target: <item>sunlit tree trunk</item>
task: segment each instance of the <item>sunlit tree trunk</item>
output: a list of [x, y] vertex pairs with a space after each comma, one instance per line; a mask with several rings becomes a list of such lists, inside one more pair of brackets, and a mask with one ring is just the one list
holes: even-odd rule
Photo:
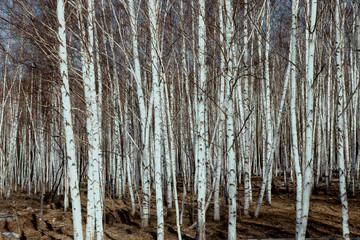
[[244, 214], [249, 216], [249, 212], [251, 197], [251, 175], [250, 144], [251, 140], [250, 127], [250, 119], [252, 118], [246, 119], [250, 113], [250, 93], [248, 75], [248, 51], [249, 53], [248, 44], [248, 26], [247, 22], [248, 8], [248, 1], [246, 0], [244, 2], [244, 28], [243, 32], [244, 36], [244, 59], [245, 69], [243, 81], [244, 81], [244, 101], [245, 109], [243, 119], [245, 120], [244, 125], [245, 123], [244, 146], [244, 172], [243, 170], [244, 176]]
[[301, 215], [301, 210], [302, 188], [302, 176], [300, 162], [300, 157], [298, 149], [298, 142], [296, 113], [297, 81], [297, 70], [295, 65], [296, 63], [296, 56], [297, 28], [298, 0], [292, 0], [292, 21], [291, 30], [290, 49], [289, 53], [290, 57], [290, 70], [291, 92], [290, 109], [291, 125], [291, 129], [292, 157], [295, 169], [296, 179], [296, 228], [295, 226], [296, 234], [296, 239], [298, 236], [298, 231], [300, 223]]
[[169, 146], [169, 153], [171, 174], [173, 186], [173, 193], [175, 202], [176, 220], [177, 229], [178, 235], [178, 239], [180, 240], [182, 239], [181, 232], [180, 224], [179, 207], [178, 200], [177, 183], [176, 164], [175, 159], [176, 161], [175, 153], [176, 155], [175, 142], [175, 137], [176, 139], [175, 133], [173, 127], [173, 122], [171, 121], [170, 108], [170, 100], [169, 95], [175, 98], [173, 91], [170, 91], [170, 94], [169, 94], [165, 85], [163, 90], [165, 94], [166, 106], [166, 113], [165, 113], [168, 129], [168, 137], [165, 135], [167, 142]]
[[149, 0], [148, 12], [150, 28], [151, 50], [151, 65], [153, 84], [153, 88], [154, 96], [153, 94], [154, 108], [154, 141], [153, 145], [154, 149], [154, 177], [156, 197], [157, 225], [157, 239], [161, 240], [164, 239], [164, 228], [163, 205], [162, 180], [162, 174], [161, 170], [162, 166], [162, 158], [163, 144], [162, 137], [163, 121], [161, 115], [161, 105], [162, 101], [161, 97], [162, 95], [161, 91], [163, 91], [161, 81], [165, 81], [163, 74], [162, 75], [161, 58], [160, 37], [159, 14], [161, 5], [153, 0]]
[[[92, 183], [89, 182], [94, 180], [93, 173], [93, 169], [94, 165], [91, 162], [93, 158], [93, 148], [89, 146], [88, 155], [88, 175], [87, 198], [87, 206], [86, 229], [86, 233], [85, 237], [89, 240], [94, 238], [95, 228], [95, 216], [94, 195], [94, 188]], [[78, 21], [81, 33], [80, 33], [82, 43], [80, 48], [81, 58], [81, 63], [82, 77], [84, 81], [84, 85], [85, 97], [89, 101], [87, 93], [88, 89], [85, 89], [85, 79], [89, 79], [90, 64], [89, 59], [90, 57], [85, 45], [86, 41], [86, 33], [84, 20], [82, 8], [83, 8], [82, 4], [79, 0], [76, 2], [77, 6]], [[90, 116], [87, 116], [86, 121], [86, 125], [88, 131], [90, 127]]]
[[[356, 92], [353, 96], [351, 100], [351, 122], [350, 126], [351, 130], [351, 162], [350, 183], [349, 190], [350, 196], [355, 197], [356, 174], [357, 156], [358, 155], [357, 151], [356, 140], [359, 135], [357, 134], [358, 116], [359, 98], [359, 94], [360, 93]], [[359, 64], [357, 58], [359, 54], [358, 45], [360, 40], [358, 37], [359, 32], [360, 16], [356, 13], [358, 13], [359, 7], [355, 1], [355, 6], [353, 6], [353, 12], [354, 10], [353, 16], [355, 20], [355, 24], [353, 24], [353, 35], [355, 42], [350, 50], [350, 64], [349, 69], [351, 73], [350, 92], [355, 92], [359, 83], [359, 68], [358, 70]]]
[[143, 146], [141, 156], [142, 154], [142, 170], [143, 174], [142, 179], [143, 194], [142, 213], [142, 226], [144, 227], [148, 226], [150, 211], [149, 213], [150, 189], [150, 164], [148, 150], [149, 152], [149, 142], [145, 140], [148, 133], [147, 128], [147, 115], [150, 115], [150, 109], [147, 113], [146, 108], [145, 97], [143, 89], [141, 73], [141, 68], [139, 56], [138, 41], [138, 35], [137, 16], [138, 14], [135, 9], [136, 5], [134, 0], [129, 0], [128, 4], [129, 10], [129, 16], [131, 33], [132, 51], [134, 64], [132, 72], [135, 79], [137, 97], [139, 102], [140, 125], [141, 127], [141, 140]]
[[63, 0], [57, 0], [57, 16], [59, 24], [58, 32], [59, 44], [60, 73], [62, 81], [61, 88], [62, 102], [64, 122], [65, 133], [66, 147], [66, 156], [70, 180], [70, 186], [72, 206], [73, 222], [74, 235], [74, 239], [81, 240], [83, 239], [81, 209], [79, 186], [78, 178], [77, 173], [77, 166], [75, 148], [75, 141], [74, 137], [71, 110], [70, 94], [68, 74], [67, 53], [66, 46], [67, 48], [66, 39], [66, 28], [64, 14], [65, 16], [65, 8]]
[[234, 65], [235, 57], [234, 44], [235, 28], [233, 18], [234, 11], [233, 10], [232, 1], [225, 1], [224, 7], [225, 33], [225, 46], [227, 69], [225, 73], [225, 90], [226, 126], [226, 151], [227, 169], [228, 191], [228, 217], [229, 221], [228, 226], [228, 239], [236, 239], [236, 229], [237, 207], [236, 199], [237, 185], [237, 180], [236, 175], [237, 171], [236, 164], [235, 137], [234, 118], [234, 95], [236, 91], [235, 78], [235, 63]]
[[206, 117], [205, 102], [205, 95], [203, 91], [205, 90], [206, 76], [206, 65], [205, 67], [206, 59], [206, 36], [205, 13], [206, 15], [205, 6], [205, 0], [199, 0], [199, 15], [198, 20], [199, 30], [198, 41], [198, 45], [199, 83], [198, 81], [199, 87], [197, 91], [197, 126], [197, 131], [198, 135], [197, 146], [196, 162], [197, 176], [194, 176], [197, 180], [197, 239], [201, 240], [206, 239], [205, 232], [205, 215], [206, 181], [206, 144], [205, 140], [206, 130], [206, 125], [205, 121]]
[[338, 96], [337, 103], [337, 154], [339, 173], [339, 178], [340, 198], [342, 205], [342, 221], [343, 239], [350, 239], [349, 233], [348, 216], [348, 205], [346, 187], [346, 174], [344, 154], [346, 152], [344, 148], [344, 138], [347, 136], [344, 132], [346, 129], [344, 118], [346, 117], [344, 109], [345, 100], [345, 89], [343, 61], [342, 53], [343, 45], [344, 37], [343, 39], [344, 25], [341, 19], [345, 16], [340, 16], [340, 2], [336, 2], [335, 15], [335, 31], [336, 35], [335, 48], [336, 65], [337, 87], [337, 94]]
[[167, 123], [167, 114], [170, 110], [170, 105], [165, 97], [165, 92], [167, 92], [166, 86], [162, 80], [160, 88], [162, 89], [161, 94], [162, 94], [161, 98], [163, 103], [161, 106], [161, 114], [163, 125], [163, 130], [162, 128], [163, 135], [164, 151], [165, 155], [164, 168], [163, 172], [165, 176], [162, 177], [164, 177], [164, 181], [163, 181], [165, 185], [164, 190], [166, 193], [166, 199], [167, 209], [168, 213], [170, 213], [172, 206], [172, 180], [171, 165], [172, 159], [171, 159], [173, 154], [172, 151], [173, 150], [170, 145], [169, 140], [169, 136], [171, 133], [169, 130], [169, 126], [170, 122]]
[[306, 58], [306, 99], [306, 113], [305, 148], [305, 170], [303, 176], [303, 187], [302, 208], [301, 223], [298, 235], [299, 239], [305, 239], [305, 236], [307, 227], [309, 208], [310, 198], [312, 186], [313, 176], [313, 136], [314, 114], [314, 108], [313, 104], [314, 98], [314, 90], [313, 86], [314, 76], [315, 43], [316, 39], [316, 33], [315, 29], [316, 25], [317, 9], [317, 0], [312, 1], [307, 1], [307, 6], [309, 9], [310, 17], [310, 24], [307, 30], [309, 35], [308, 40], [306, 43], [307, 60]]
[[[86, 239], [93, 239], [93, 234], [95, 229], [97, 239], [103, 239], [103, 224], [102, 219], [103, 215], [102, 212], [103, 208], [101, 180], [102, 170], [100, 135], [100, 129], [97, 100], [95, 77], [94, 38], [94, 16], [95, 12], [93, 0], [87, 0], [87, 38], [85, 38], [86, 34], [86, 30], [84, 25], [81, 25], [82, 36], [84, 40], [81, 53], [82, 54], [83, 74], [86, 111], [86, 122], [87, 136], [89, 144], [88, 153], [89, 158], [88, 169], [88, 189], [87, 208], [88, 212], [87, 217]], [[82, 7], [80, 4], [79, 9], [80, 19], [82, 19], [80, 10]]]
[[[265, 94], [264, 103], [265, 119], [266, 133], [265, 131], [266, 137], [266, 159], [268, 162], [268, 157], [271, 153], [271, 145], [273, 141], [273, 129], [271, 115], [271, 106], [270, 91], [271, 93], [270, 84], [270, 58], [269, 60], [270, 52], [270, 36], [271, 28], [270, 19], [271, 15], [270, 10], [270, 0], [267, 0], [266, 28], [265, 47], [265, 59], [264, 84], [265, 90], [264, 88]], [[266, 200], [266, 204], [271, 204], [271, 192], [272, 170], [273, 165], [272, 162], [268, 164], [270, 169], [267, 177], [266, 194], [265, 192]]]
[[127, 96], [126, 102], [124, 107], [125, 109], [124, 113], [125, 113], [124, 121], [121, 122], [125, 122], [124, 130], [122, 131], [125, 136], [124, 138], [123, 136], [123, 151], [125, 156], [126, 166], [126, 172], [128, 184], [128, 191], [130, 196], [131, 202], [131, 215], [134, 216], [136, 211], [134, 191], [133, 190], [133, 183], [132, 178], [133, 174], [132, 167], [131, 168], [132, 163], [131, 158], [132, 160], [131, 153], [132, 149], [131, 148], [131, 141], [129, 136], [130, 124], [131, 123], [129, 105], [129, 100]]
[[[218, 112], [219, 116], [219, 121], [218, 142], [219, 146], [216, 148], [217, 156], [215, 179], [214, 178], [215, 183], [214, 198], [214, 220], [219, 221], [220, 219], [220, 206], [219, 202], [220, 186], [220, 182], [222, 166], [225, 159], [224, 156], [223, 149], [224, 145], [224, 141], [226, 134], [224, 131], [225, 129], [225, 115], [222, 108]], [[219, 98], [220, 106], [224, 105], [226, 100], [225, 95], [225, 75], [226, 77], [225, 59], [226, 37], [224, 36], [225, 32], [225, 24], [223, 20], [224, 11], [223, 2], [219, 0], [219, 25], [220, 23], [219, 39], [222, 49], [223, 49], [220, 54], [220, 66], [221, 72], [220, 77]]]

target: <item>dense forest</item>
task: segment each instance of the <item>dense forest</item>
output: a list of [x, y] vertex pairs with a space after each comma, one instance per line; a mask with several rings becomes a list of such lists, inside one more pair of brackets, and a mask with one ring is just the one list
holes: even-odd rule
[[[360, 23], [359, 2], [349, 0], [89, 0], [2, 0], [0, 7], [0, 198], [9, 199], [20, 192], [30, 196], [40, 196], [42, 218], [44, 204], [61, 196], [64, 211], [72, 211], [73, 239], [105, 239], [107, 199], [121, 199], [131, 205], [131, 216], [139, 216], [141, 228], [147, 228], [150, 221], [156, 221], [156, 239], [169, 239], [164, 218], [173, 214], [177, 239], [183, 238], [184, 220], [190, 213], [194, 218], [190, 227], [196, 228], [196, 239], [207, 239], [207, 221], [226, 221], [226, 239], [238, 239], [240, 230], [238, 224], [242, 217], [260, 218], [264, 205], [272, 205], [277, 181], [282, 181], [288, 193], [292, 191], [294, 208], [293, 235], [296, 239], [306, 239], [312, 196], [321, 190], [325, 196], [335, 187], [341, 212], [341, 236], [348, 240], [354, 230], [360, 234], [360, 222], [350, 222], [348, 198], [359, 198], [360, 124]], [[186, 210], [190, 200], [193, 210]]]

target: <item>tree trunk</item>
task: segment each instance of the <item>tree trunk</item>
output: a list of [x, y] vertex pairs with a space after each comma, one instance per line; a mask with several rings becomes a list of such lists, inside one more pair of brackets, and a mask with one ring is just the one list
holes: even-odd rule
[[340, 198], [342, 205], [342, 221], [343, 239], [349, 240], [350, 236], [348, 221], [348, 205], [346, 189], [346, 174], [344, 154], [344, 146], [346, 134], [344, 132], [346, 129], [344, 118], [346, 117], [344, 110], [344, 105], [345, 85], [343, 71], [343, 62], [341, 50], [343, 49], [343, 38], [344, 26], [341, 20], [343, 16], [340, 17], [340, 3], [336, 1], [335, 16], [336, 37], [335, 46], [336, 67], [337, 85], [338, 96], [337, 123], [337, 155], [339, 167], [339, 181], [340, 183], [339, 188]]
[[317, 5], [317, 0], [312, 1], [307, 1], [307, 5], [309, 9], [310, 15], [310, 24], [307, 31], [309, 35], [308, 40], [306, 43], [306, 50], [307, 54], [306, 63], [306, 111], [305, 150], [305, 169], [303, 179], [303, 186], [302, 209], [301, 224], [299, 230], [299, 239], [305, 239], [308, 217], [310, 198], [311, 191], [312, 187], [313, 173], [313, 139], [314, 111], [313, 107], [314, 91], [313, 85], [314, 77], [314, 70], [315, 48], [316, 33], [315, 29], [316, 25]]
[[59, 42], [60, 75], [62, 79], [61, 91], [64, 121], [65, 134], [66, 146], [66, 156], [70, 180], [70, 184], [72, 207], [73, 221], [74, 235], [74, 239], [79, 240], [83, 239], [82, 225], [81, 208], [79, 186], [78, 178], [77, 173], [77, 166], [75, 148], [75, 142], [73, 130], [71, 111], [70, 93], [69, 84], [68, 72], [66, 42], [66, 34], [65, 17], [64, 19], [65, 12], [65, 8], [63, 0], [57, 0], [57, 16], [59, 24], [58, 32]]

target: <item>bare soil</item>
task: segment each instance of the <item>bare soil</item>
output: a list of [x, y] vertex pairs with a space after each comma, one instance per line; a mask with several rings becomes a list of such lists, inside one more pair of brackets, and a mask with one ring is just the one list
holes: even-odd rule
[[[20, 239], [73, 239], [71, 209], [64, 211], [62, 197], [56, 197], [52, 203], [44, 202], [44, 232], [41, 231], [40, 196], [28, 196], [26, 193], [12, 193], [11, 199], [0, 200], [0, 232], [14, 232], [20, 234]], [[294, 238], [295, 214], [295, 198], [293, 186], [287, 191], [281, 178], [275, 178], [273, 186], [272, 205], [262, 205], [259, 218], [242, 215], [242, 201], [243, 189], [239, 189], [238, 213], [237, 229], [239, 238]], [[106, 239], [156, 239], [156, 215], [155, 204], [152, 203], [150, 222], [150, 226], [146, 228], [140, 228], [141, 220], [138, 211], [135, 216], [131, 216], [131, 207], [129, 199], [120, 200], [106, 197], [104, 234]], [[342, 233], [341, 218], [341, 205], [338, 199], [338, 185], [335, 181], [331, 186], [327, 195], [324, 194], [324, 183], [320, 184], [317, 193], [311, 197], [307, 237], [312, 238], [341, 238]], [[211, 204], [207, 212], [206, 225], [206, 231], [208, 239], [227, 239], [227, 206], [222, 196], [221, 207], [221, 221], [213, 221], [213, 205]], [[196, 219], [196, 207], [195, 196], [192, 200], [189, 192], [186, 198], [183, 222], [181, 229], [183, 239], [196, 239], [196, 227], [189, 228]], [[349, 223], [352, 238], [360, 238], [360, 196], [353, 198], [349, 198]], [[168, 211], [165, 207], [164, 213], [170, 212], [165, 218], [165, 239], [177, 239], [175, 210]], [[260, 178], [256, 177], [253, 180], [253, 194], [252, 211], [254, 211], [261, 183]], [[86, 199], [84, 194], [82, 198], [83, 214], [83, 223], [86, 224]], [[6, 239], [4, 235], [0, 235], [0, 239]], [[183, 197], [179, 196], [179, 205]], [[180, 194], [183, 187], [179, 186]]]

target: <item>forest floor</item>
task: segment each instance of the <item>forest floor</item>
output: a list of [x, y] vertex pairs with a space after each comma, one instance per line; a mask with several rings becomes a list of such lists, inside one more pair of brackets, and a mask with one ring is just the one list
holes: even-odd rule
[[[71, 208], [64, 213], [62, 200], [58, 196], [53, 203], [44, 202], [44, 231], [41, 232], [40, 196], [29, 196], [25, 193], [13, 193], [9, 200], [0, 199], [0, 233], [11, 232], [18, 233], [22, 239], [73, 239]], [[295, 210], [295, 197], [293, 186], [287, 192], [282, 178], [274, 178], [272, 205], [262, 205], [260, 212], [260, 216], [256, 218], [242, 215], [242, 198], [238, 202], [238, 208], [237, 233], [239, 238], [255, 239], [264, 238], [294, 238]], [[155, 202], [151, 206], [150, 226], [146, 228], [140, 228], [141, 220], [138, 211], [135, 216], [131, 216], [131, 205], [129, 199], [122, 200], [107, 198], [106, 201], [104, 234], [106, 239], [156, 239], [156, 217]], [[342, 233], [341, 218], [341, 205], [338, 199], [338, 184], [334, 181], [327, 195], [324, 194], [324, 183], [320, 184], [317, 193], [311, 197], [307, 237], [312, 238], [341, 238]], [[227, 207], [222, 197], [221, 214], [221, 221], [213, 221], [213, 204], [208, 207], [206, 220], [206, 232], [208, 239], [227, 239]], [[191, 223], [196, 220], [195, 202], [188, 193], [186, 198], [183, 222], [181, 229], [183, 239], [195, 239], [196, 227], [190, 229]], [[360, 238], [360, 194], [358, 189], [358, 197], [348, 199], [349, 205], [349, 223], [352, 238]], [[177, 239], [175, 211], [173, 209], [171, 214], [165, 217], [165, 239]], [[254, 211], [262, 180], [258, 177], [253, 177], [253, 193], [252, 212]], [[86, 199], [83, 194], [82, 199], [83, 210], [86, 210]], [[85, 226], [86, 211], [83, 211], [83, 222]], [[243, 189], [240, 187], [238, 196], [243, 196]], [[2, 233], [0, 239], [8, 239]], [[180, 210], [182, 195], [179, 199]], [[179, 186], [179, 192], [183, 188]], [[164, 208], [164, 213], [168, 212]]]

